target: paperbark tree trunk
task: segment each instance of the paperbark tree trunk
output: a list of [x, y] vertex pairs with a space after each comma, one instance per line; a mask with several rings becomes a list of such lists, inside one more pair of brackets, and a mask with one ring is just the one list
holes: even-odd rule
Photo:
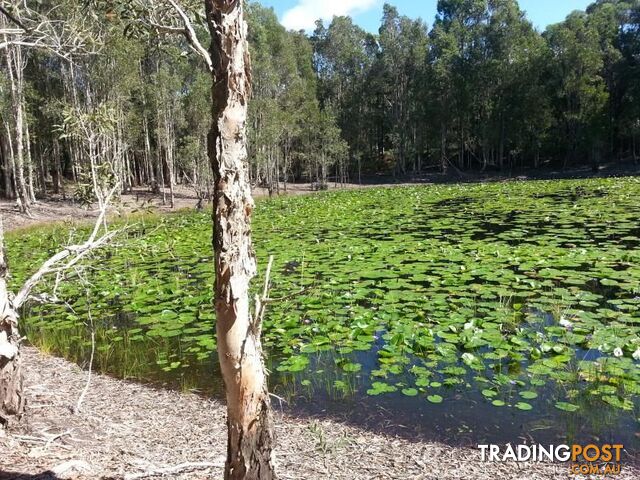
[[6, 283], [6, 279], [8, 275], [8, 269], [4, 254], [4, 234], [2, 220], [0, 216], [0, 428], [9, 425], [12, 420], [18, 418], [23, 414], [25, 403], [22, 386], [23, 380], [19, 347], [18, 316], [12, 305]]
[[16, 190], [18, 205], [22, 213], [30, 214], [30, 200], [27, 189], [24, 174], [24, 120], [22, 99], [23, 83], [22, 71], [23, 67], [21, 50], [19, 46], [6, 49], [7, 70], [8, 74], [11, 94], [12, 106], [14, 112], [15, 126], [15, 166], [14, 175], [16, 186]]
[[218, 353], [226, 391], [228, 418], [228, 443], [225, 479], [275, 479], [272, 454], [274, 442], [273, 423], [260, 340], [261, 328], [259, 314], [253, 320], [250, 313], [249, 282], [256, 274], [256, 262], [251, 240], [250, 220], [254, 205], [250, 188], [247, 155], [246, 123], [248, 98], [250, 94], [250, 68], [247, 39], [247, 26], [243, 17], [243, 5], [241, 0], [204, 0], [211, 39], [213, 119], [208, 148], [214, 176], [213, 240], [215, 255], [215, 300]]

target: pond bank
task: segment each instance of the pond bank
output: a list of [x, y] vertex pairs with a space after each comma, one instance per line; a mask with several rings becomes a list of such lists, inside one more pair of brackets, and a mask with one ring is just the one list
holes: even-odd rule
[[[32, 347], [23, 348], [28, 411], [22, 422], [0, 440], [0, 479], [120, 479], [192, 463], [194, 467], [166, 474], [163, 478], [182, 479], [222, 478], [226, 439], [224, 404], [195, 395], [159, 389], [102, 375], [94, 375], [80, 413], [75, 416], [72, 411], [87, 381], [87, 373], [68, 361], [42, 354]], [[567, 478], [567, 465], [498, 463], [482, 463], [478, 450], [452, 447], [441, 444], [409, 441], [395, 437], [376, 434], [330, 420], [315, 418], [297, 418], [277, 412], [276, 419], [278, 441], [277, 462], [280, 479], [484, 479], [544, 479]], [[640, 472], [624, 465], [620, 479], [639, 478]], [[49, 471], [60, 472], [56, 477]]]
[[[552, 168], [515, 170], [510, 172], [453, 172], [447, 175], [435, 172], [399, 177], [375, 175], [364, 176], [361, 183], [349, 183], [342, 185], [331, 182], [327, 185], [329, 190], [352, 189], [391, 186], [410, 185], [472, 183], [583, 178], [603, 178], [615, 176], [640, 176], [640, 165], [628, 162], [624, 163], [612, 162], [601, 166], [599, 172], [594, 174], [590, 166], [575, 167], [566, 169], [556, 169]], [[65, 221], [89, 221], [97, 217], [98, 211], [91, 208], [86, 208], [69, 200], [63, 200], [60, 195], [50, 195], [47, 199], [38, 201], [32, 208], [32, 219], [19, 213], [13, 200], [0, 199], [0, 213], [4, 218], [4, 227], [7, 231]], [[125, 215], [136, 211], [171, 212], [186, 208], [193, 209], [199, 202], [192, 189], [181, 185], [175, 185], [175, 204], [173, 210], [168, 204], [168, 190], [164, 189], [167, 203], [163, 205], [162, 194], [153, 194], [146, 188], [140, 187], [134, 188], [132, 192], [121, 195], [120, 204], [111, 208], [113, 215]], [[316, 193], [313, 183], [293, 183], [287, 185], [287, 190], [282, 184], [280, 195], [293, 196]], [[260, 187], [253, 188], [254, 199], [268, 197], [268, 189]], [[70, 191], [69, 198], [74, 195]]]
[[[89, 222], [95, 219], [99, 213], [95, 205], [86, 207], [67, 199], [62, 199], [60, 195], [53, 195], [49, 198], [40, 201], [31, 207], [31, 217], [26, 216], [18, 211], [14, 201], [10, 200], [0, 199], [0, 214], [3, 218], [5, 231], [41, 226], [59, 222]], [[170, 213], [185, 209], [195, 209], [198, 203], [198, 199], [190, 188], [182, 186], [176, 186], [174, 208], [167, 203], [163, 204], [162, 195], [150, 193], [148, 189], [141, 187], [134, 189], [133, 193], [122, 194], [119, 202], [110, 207], [110, 216], [116, 217], [129, 215], [137, 212]], [[281, 191], [281, 196], [295, 196], [316, 193], [311, 184], [289, 184], [288, 191]], [[330, 184], [329, 190], [362, 188], [381, 185], [367, 185], [347, 184], [343, 187]], [[254, 199], [268, 197], [268, 192], [263, 188], [258, 188], [253, 191]]]

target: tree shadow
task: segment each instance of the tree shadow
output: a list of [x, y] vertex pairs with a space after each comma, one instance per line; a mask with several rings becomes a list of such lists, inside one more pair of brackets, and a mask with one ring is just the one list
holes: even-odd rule
[[[0, 469], [0, 480], [63, 480], [57, 474], [49, 470], [34, 474], [29, 474], [17, 472], [8, 471]], [[117, 480], [118, 477], [105, 477], [102, 476], [94, 478], [99, 478], [102, 480]]]
[[61, 480], [56, 474], [51, 471], [45, 471], [41, 473], [33, 474], [27, 474], [23, 473], [0, 470], [0, 480]]
[[[399, 438], [411, 442], [437, 443], [456, 448], [466, 448], [477, 449], [478, 444], [539, 444], [543, 445], [578, 444], [624, 444], [623, 465], [640, 469], [640, 443], [634, 437], [636, 430], [633, 425], [625, 425], [625, 435], [620, 434], [620, 425], [587, 426], [585, 418], [572, 416], [573, 422], [555, 417], [550, 417], [542, 408], [537, 416], [531, 418], [531, 412], [522, 412], [511, 409], [498, 410], [488, 402], [476, 401], [467, 395], [455, 396], [440, 404], [431, 404], [425, 400], [418, 404], [411, 398], [398, 394], [372, 399], [358, 394], [340, 399], [333, 399], [321, 394], [310, 397], [299, 397], [287, 404], [279, 401], [277, 396], [272, 399], [272, 407], [280, 413], [306, 421], [327, 420], [380, 435]], [[560, 423], [556, 428], [546, 430], [541, 427], [551, 421]]]

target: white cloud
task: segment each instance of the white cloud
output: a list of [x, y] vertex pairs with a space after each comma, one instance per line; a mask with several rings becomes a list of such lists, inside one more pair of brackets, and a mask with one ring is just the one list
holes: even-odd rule
[[302, 29], [307, 30], [313, 30], [317, 19], [330, 20], [335, 16], [340, 16], [351, 15], [365, 11], [371, 8], [377, 4], [379, 0], [299, 0], [298, 4], [294, 7], [285, 12], [282, 18], [282, 24], [288, 29], [298, 30]]

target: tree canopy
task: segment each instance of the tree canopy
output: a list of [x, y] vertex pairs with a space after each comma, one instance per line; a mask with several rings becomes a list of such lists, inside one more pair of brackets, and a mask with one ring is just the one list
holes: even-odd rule
[[[310, 181], [322, 189], [330, 179], [355, 182], [364, 174], [408, 175], [429, 169], [456, 170], [581, 165], [638, 158], [640, 125], [640, 3], [636, 0], [600, 0], [539, 33], [514, 0], [440, 0], [433, 25], [404, 16], [393, 6], [385, 5], [378, 34], [367, 33], [348, 17], [337, 17], [308, 35], [282, 28], [274, 11], [252, 2], [247, 7], [254, 90], [248, 120], [252, 182], [277, 192], [293, 181]], [[119, 176], [124, 190], [144, 185], [172, 194], [175, 183], [191, 185], [203, 199], [210, 189], [210, 174], [206, 157], [208, 98], [207, 68], [184, 38], [158, 28], [153, 17], [132, 7], [145, 1], [121, 2], [33, 2], [27, 10], [22, 2], [4, 0], [1, 5], [28, 28], [22, 31], [3, 15], [0, 27], [0, 122], [0, 195], [27, 204], [52, 191], [83, 199], [91, 168], [91, 147], [99, 154], [95, 162], [112, 164], [110, 174]], [[103, 112], [99, 144], [91, 146], [77, 135], [67, 134], [73, 118]], [[207, 32], [198, 5], [184, 2], [205, 45]]]

